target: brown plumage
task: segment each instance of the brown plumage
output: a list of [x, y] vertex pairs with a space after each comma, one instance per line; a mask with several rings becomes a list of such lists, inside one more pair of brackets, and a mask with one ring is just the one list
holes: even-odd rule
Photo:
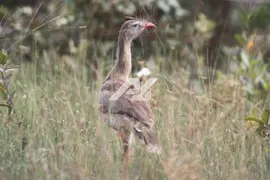
[[120, 132], [121, 138], [124, 144], [124, 149], [123, 160], [127, 159], [129, 162], [130, 147], [132, 139], [133, 134], [134, 134], [145, 142], [148, 146], [150, 151], [155, 152], [159, 152], [159, 149], [157, 145], [157, 140], [155, 135], [153, 131], [154, 119], [154, 115], [151, 109], [151, 106], [149, 101], [145, 99], [135, 100], [134, 95], [125, 93], [121, 95], [118, 99], [114, 100], [110, 100], [110, 98], [123, 84], [128, 86], [127, 89], [132, 89], [135, 87], [128, 83], [128, 78], [130, 74], [131, 70], [131, 46], [132, 40], [136, 38], [147, 29], [156, 27], [153, 23], [148, 22], [144, 20], [137, 19], [133, 19], [125, 22], [122, 26], [119, 32], [117, 52], [117, 58], [114, 66], [110, 72], [105, 79], [101, 88], [100, 99], [100, 111], [101, 111], [103, 120], [108, 123], [111, 127]]

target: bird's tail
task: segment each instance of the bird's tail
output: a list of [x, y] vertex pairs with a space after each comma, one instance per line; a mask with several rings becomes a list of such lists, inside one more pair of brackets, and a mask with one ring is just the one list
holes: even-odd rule
[[147, 146], [149, 152], [154, 153], [160, 154], [161, 152], [161, 148], [158, 144], [158, 142], [155, 134], [152, 129], [146, 127], [142, 128], [139, 128], [141, 129], [135, 128], [135, 133], [139, 139], [145, 140], [144, 141]]

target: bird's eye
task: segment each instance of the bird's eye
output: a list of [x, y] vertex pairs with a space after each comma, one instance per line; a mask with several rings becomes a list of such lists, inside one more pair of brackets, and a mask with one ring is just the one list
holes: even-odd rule
[[136, 24], [131, 25], [135, 28], [136, 28], [140, 25]]

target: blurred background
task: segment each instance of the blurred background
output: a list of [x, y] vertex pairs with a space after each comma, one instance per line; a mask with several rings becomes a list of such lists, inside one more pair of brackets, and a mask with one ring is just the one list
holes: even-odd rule
[[158, 81], [151, 90], [153, 110], [156, 118], [155, 129], [163, 151], [161, 155], [149, 154], [142, 143], [138, 143], [132, 147], [132, 154], [129, 179], [214, 179], [270, 179], [270, 158], [269, 149], [270, 127], [268, 123], [270, 115], [270, 3], [266, 0], [107, 0], [0, 0], [0, 179], [123, 179], [123, 175], [121, 159], [122, 145], [117, 133], [108, 127], [100, 118], [99, 108], [97, 99], [102, 81], [114, 64], [118, 33], [122, 23], [130, 17], [146, 19], [154, 23], [157, 28], [149, 30], [134, 41], [132, 49], [132, 77], [140, 77], [143, 82], [149, 77], [157, 77]]
[[270, 59], [269, 38], [270, 6], [262, 1], [251, 0], [169, 0], [126, 1], [122, 0], [76, 0], [50, 0], [46, 1], [32, 0], [6, 0], [1, 3], [0, 15], [1, 19], [1, 49], [5, 49], [13, 55], [12, 60], [17, 63], [21, 63], [37, 61], [41, 65], [45, 63], [42, 59], [45, 55], [50, 59], [47, 63], [56, 65], [54, 61], [63, 60], [67, 66], [76, 66], [81, 61], [77, 58], [70, 58], [77, 54], [84, 56], [83, 64], [90, 69], [90, 76], [95, 79], [101, 78], [101, 66], [107, 72], [111, 67], [114, 58], [117, 41], [118, 31], [127, 16], [143, 18], [153, 22], [157, 25], [156, 31], [152, 31], [135, 41], [133, 51], [133, 72], [137, 72], [144, 66], [154, 69], [158, 72], [163, 70], [168, 72], [177, 71], [179, 66], [189, 71], [189, 87], [196, 92], [201, 92], [196, 81], [201, 77], [208, 83], [215, 79], [218, 71], [228, 74], [238, 74], [240, 79], [250, 94], [260, 94], [269, 90], [269, 63]]

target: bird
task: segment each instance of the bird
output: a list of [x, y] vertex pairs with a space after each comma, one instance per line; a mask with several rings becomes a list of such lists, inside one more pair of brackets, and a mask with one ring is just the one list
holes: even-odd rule
[[[141, 35], [145, 30], [152, 28], [156, 28], [155, 24], [146, 20], [140, 19], [132, 19], [124, 22], [121, 27], [119, 32], [115, 63], [111, 70], [106, 77], [102, 84], [99, 97], [100, 112], [103, 120], [112, 128], [119, 132], [123, 145], [123, 150], [122, 161], [130, 163], [130, 148], [133, 141], [133, 137], [136, 136], [145, 142], [150, 152], [160, 153], [160, 148], [158, 144], [156, 136], [153, 129], [155, 118], [149, 101], [141, 98], [139, 99], [134, 98], [134, 94], [124, 91], [135, 88], [133, 84], [129, 82], [129, 78], [132, 68], [131, 49], [132, 41]], [[121, 96], [113, 100], [110, 99], [118, 90], [126, 85]]]

